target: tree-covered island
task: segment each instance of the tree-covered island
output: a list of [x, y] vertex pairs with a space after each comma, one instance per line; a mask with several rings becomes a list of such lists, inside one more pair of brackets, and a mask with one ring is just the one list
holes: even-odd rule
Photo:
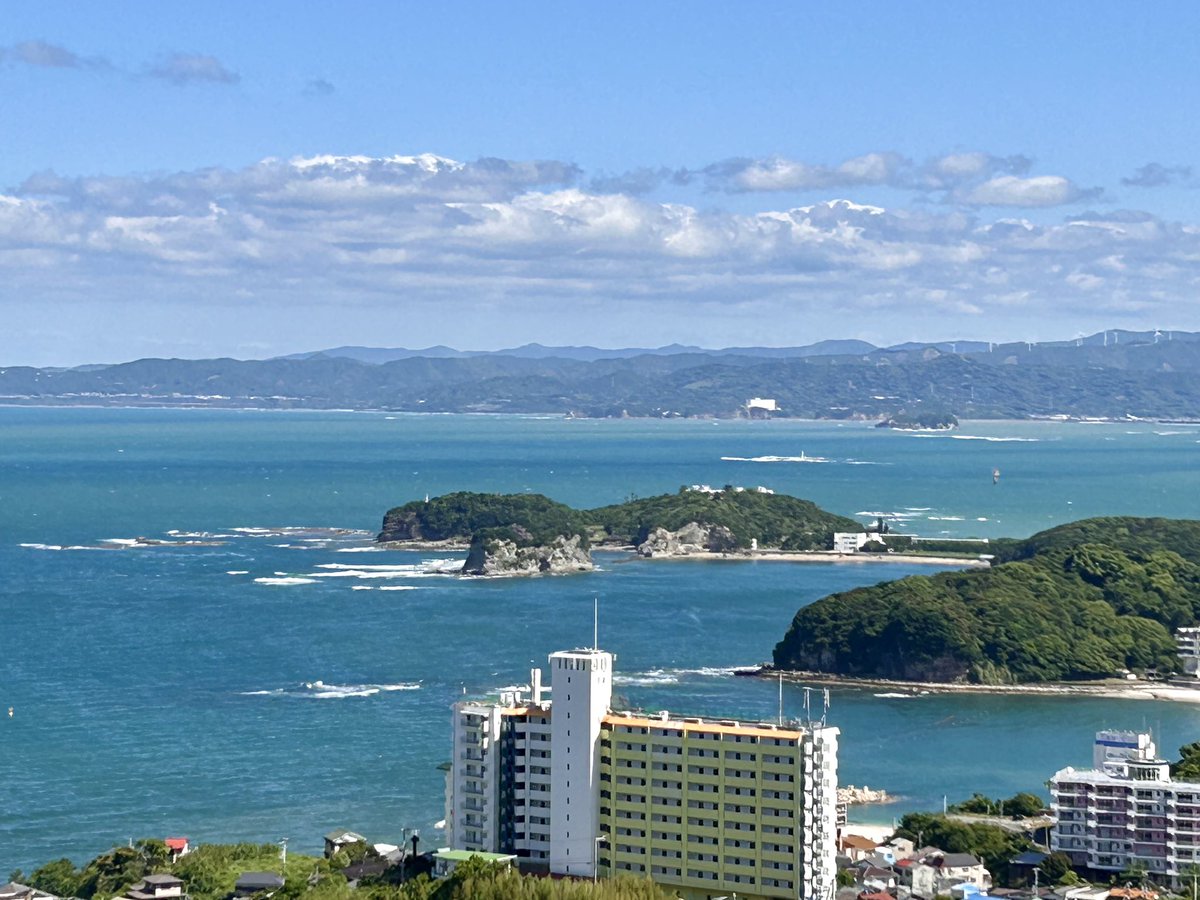
[[378, 541], [394, 545], [439, 543], [470, 547], [464, 573], [491, 574], [573, 571], [591, 568], [591, 547], [634, 548], [643, 556], [682, 555], [706, 552], [732, 552], [752, 548], [797, 551], [831, 549], [835, 532], [863, 530], [859, 522], [827, 512], [807, 500], [761, 490], [727, 487], [719, 490], [684, 487], [677, 493], [637, 499], [594, 509], [577, 510], [538, 494], [504, 494], [457, 492], [393, 508], [386, 513]]
[[949, 430], [958, 427], [960, 421], [953, 413], [947, 410], [920, 410], [916, 412], [901, 411], [877, 423], [876, 428], [889, 428], [899, 430]]
[[775, 668], [843, 676], [935, 682], [1007, 684], [1113, 678], [1124, 671], [1174, 673], [1179, 664], [1172, 630], [1200, 622], [1200, 521], [1112, 517], [1083, 520], [1040, 532], [1028, 539], [994, 542], [995, 561], [989, 569], [912, 577], [832, 595], [800, 609], [774, 652]]

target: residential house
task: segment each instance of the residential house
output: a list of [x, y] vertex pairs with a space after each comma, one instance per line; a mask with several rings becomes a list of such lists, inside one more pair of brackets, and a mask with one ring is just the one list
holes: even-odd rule
[[946, 853], [939, 850], [922, 855], [915, 863], [901, 867], [907, 872], [906, 881], [914, 896], [929, 900], [940, 895], [949, 894], [952, 887], [966, 883], [973, 884], [985, 891], [991, 887], [991, 875], [978, 858], [969, 853]]
[[838, 839], [838, 851], [853, 862], [857, 862], [870, 856], [876, 851], [878, 844], [874, 841], [861, 835], [853, 834], [846, 834]]
[[15, 882], [10, 882], [0, 886], [0, 900], [58, 900], [55, 895]]
[[450, 875], [459, 864], [473, 858], [478, 858], [485, 862], [506, 867], [510, 867], [516, 863], [517, 854], [509, 854], [475, 851], [447, 849], [443, 848], [433, 854], [434, 866], [433, 873], [435, 877], [444, 877]]
[[241, 898], [251, 897], [257, 894], [264, 894], [268, 897], [283, 887], [285, 882], [283, 876], [270, 872], [246, 872], [239, 876], [236, 882], [234, 890], [234, 898]]
[[183, 896], [183, 883], [181, 879], [168, 873], [148, 875], [127, 890], [125, 896], [129, 900], [174, 900]]
[[358, 843], [366, 843], [366, 838], [359, 834], [345, 829], [338, 829], [324, 835], [324, 857], [329, 859], [346, 846]]
[[170, 861], [173, 863], [183, 856], [192, 851], [188, 837], [168, 837], [163, 840], [170, 854]]

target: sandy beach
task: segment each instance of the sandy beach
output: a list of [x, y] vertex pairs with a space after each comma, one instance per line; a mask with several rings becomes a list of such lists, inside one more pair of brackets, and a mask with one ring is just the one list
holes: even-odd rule
[[991, 685], [960, 683], [922, 683], [906, 681], [842, 677], [822, 673], [778, 672], [764, 670], [758, 677], [775, 679], [780, 675], [790, 682], [876, 689], [880, 692], [908, 696], [917, 696], [942, 693], [968, 693], [1049, 696], [1092, 696], [1118, 699], [1155, 700], [1200, 703], [1200, 679], [1194, 688], [1183, 684], [1111, 679], [1097, 682], [1006, 685]]
[[844, 554], [833, 551], [787, 551], [767, 549], [720, 553], [705, 551], [673, 554], [669, 556], [653, 557], [653, 559], [699, 559], [810, 563], [881, 564], [922, 564], [968, 568], [987, 568], [990, 564], [988, 560], [977, 557], [954, 557], [895, 553], [879, 554], [860, 553]]

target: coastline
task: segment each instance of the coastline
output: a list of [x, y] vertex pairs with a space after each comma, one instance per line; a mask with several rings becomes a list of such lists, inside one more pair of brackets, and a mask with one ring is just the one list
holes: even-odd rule
[[914, 697], [937, 694], [969, 694], [1055, 696], [1090, 696], [1110, 699], [1155, 700], [1191, 703], [1200, 703], [1200, 679], [1194, 688], [1186, 685], [1113, 679], [1087, 683], [1058, 682], [1011, 685], [992, 685], [965, 683], [920, 682], [841, 676], [829, 674], [764, 669], [754, 673], [745, 673], [749, 677], [778, 679], [781, 675], [784, 681], [867, 689], [876, 688], [885, 692]]
[[[593, 553], [606, 553], [629, 556], [632, 560], [661, 561], [690, 561], [694, 560], [719, 561], [873, 564], [923, 564], [969, 568], [986, 568], [991, 564], [986, 560], [977, 558], [897, 554], [843, 554], [832, 551], [788, 551], [773, 549], [715, 552], [703, 550], [679, 552], [666, 555], [646, 557], [638, 555], [633, 545], [596, 545], [591, 548]], [[391, 550], [413, 550], [435, 552], [457, 552], [470, 550], [469, 542], [449, 540], [445, 541], [391, 541], [377, 542], [378, 547]]]
[[654, 557], [637, 557], [652, 560], [707, 560], [860, 564], [880, 563], [885, 564], [923, 564], [969, 568], [989, 568], [990, 562], [976, 557], [958, 557], [898, 554], [842, 554], [835, 551], [788, 551], [771, 549], [728, 552], [690, 551]]

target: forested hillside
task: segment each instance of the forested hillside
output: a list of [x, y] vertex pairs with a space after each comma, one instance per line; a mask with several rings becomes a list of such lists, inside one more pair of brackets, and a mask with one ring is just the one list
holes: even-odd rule
[[678, 493], [633, 500], [592, 510], [576, 510], [538, 494], [497, 494], [458, 492], [422, 501], [413, 501], [386, 512], [379, 541], [474, 541], [494, 537], [514, 541], [520, 546], [547, 543], [558, 535], [579, 535], [594, 542], [624, 545], [641, 543], [657, 527], [673, 532], [690, 523], [727, 528], [736, 547], [748, 547], [756, 540], [759, 547], [795, 550], [831, 548], [833, 532], [862, 530], [856, 521], [826, 512], [809, 501], [789, 496], [728, 489], [712, 493], [681, 488]]
[[1162, 519], [1098, 518], [1059, 526], [1022, 541], [1000, 542], [996, 564], [991, 569], [912, 577], [830, 596], [800, 610], [773, 655], [776, 667], [844, 675], [914, 680], [995, 683], [1037, 682], [1110, 677], [1125, 669], [1173, 672], [1178, 666], [1172, 629], [1200, 621], [1200, 522]]

